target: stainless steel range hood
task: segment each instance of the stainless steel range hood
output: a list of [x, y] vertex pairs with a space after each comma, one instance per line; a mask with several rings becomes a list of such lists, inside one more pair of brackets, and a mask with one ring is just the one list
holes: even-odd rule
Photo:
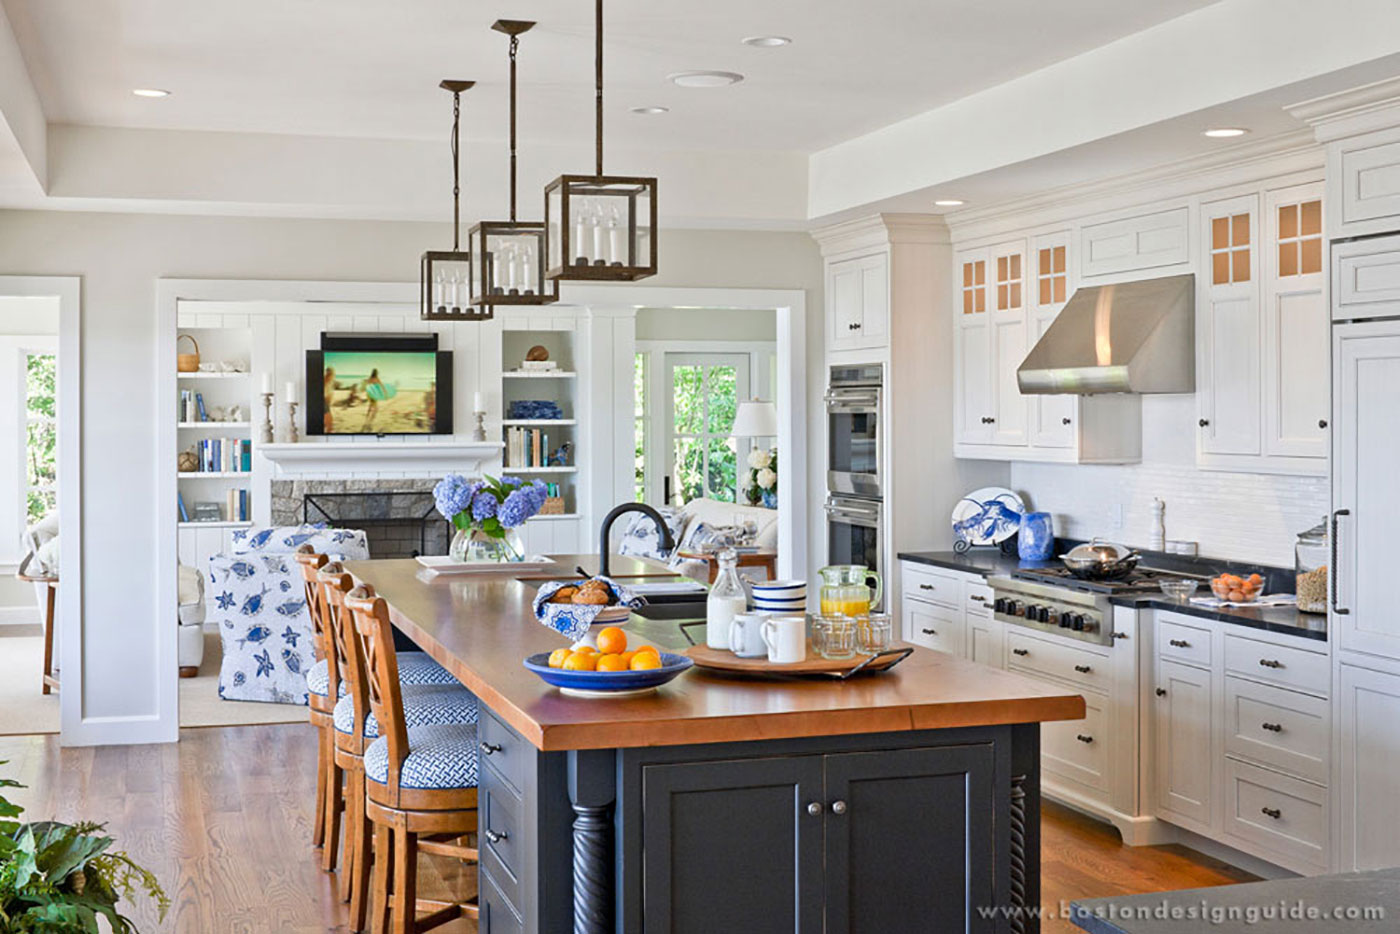
[[1017, 370], [1018, 383], [1022, 394], [1174, 393], [1194, 392], [1194, 276], [1189, 274], [1078, 289]]

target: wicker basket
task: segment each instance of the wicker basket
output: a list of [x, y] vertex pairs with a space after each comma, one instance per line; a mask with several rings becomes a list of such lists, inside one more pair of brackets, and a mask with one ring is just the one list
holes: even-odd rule
[[[200, 352], [198, 342], [193, 336], [186, 334], [180, 334], [177, 338], [177, 371], [183, 373], [198, 372], [200, 363]], [[178, 353], [178, 344], [181, 339], [189, 339], [194, 346], [194, 352], [189, 354], [183, 353]]]
[[540, 511], [539, 515], [561, 515], [565, 514], [565, 500], [561, 497], [549, 497], [545, 501]]

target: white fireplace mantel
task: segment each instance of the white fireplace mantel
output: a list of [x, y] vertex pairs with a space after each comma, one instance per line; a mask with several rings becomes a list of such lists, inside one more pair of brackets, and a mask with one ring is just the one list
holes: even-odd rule
[[305, 475], [350, 474], [387, 471], [401, 472], [420, 471], [426, 475], [450, 472], [477, 473], [484, 464], [499, 459], [504, 448], [504, 442], [305, 442], [255, 445], [255, 450], [275, 465], [276, 477], [280, 479]]

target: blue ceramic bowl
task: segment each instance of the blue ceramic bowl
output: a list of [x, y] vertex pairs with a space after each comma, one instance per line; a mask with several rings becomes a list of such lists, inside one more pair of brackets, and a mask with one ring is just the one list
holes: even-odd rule
[[549, 684], [566, 690], [602, 693], [611, 692], [627, 692], [655, 688], [670, 681], [694, 665], [693, 661], [686, 656], [662, 652], [660, 656], [662, 664], [660, 668], [648, 670], [611, 672], [575, 671], [552, 668], [547, 665], [549, 653], [538, 653], [524, 659], [524, 666]]

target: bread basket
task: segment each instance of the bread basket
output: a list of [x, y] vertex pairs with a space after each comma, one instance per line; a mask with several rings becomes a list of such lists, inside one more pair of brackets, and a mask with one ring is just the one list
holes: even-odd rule
[[[199, 370], [200, 358], [199, 344], [193, 336], [186, 334], [180, 334], [177, 338], [177, 371], [181, 373], [197, 372]], [[194, 347], [194, 353], [178, 353], [179, 340], [189, 339]]]

